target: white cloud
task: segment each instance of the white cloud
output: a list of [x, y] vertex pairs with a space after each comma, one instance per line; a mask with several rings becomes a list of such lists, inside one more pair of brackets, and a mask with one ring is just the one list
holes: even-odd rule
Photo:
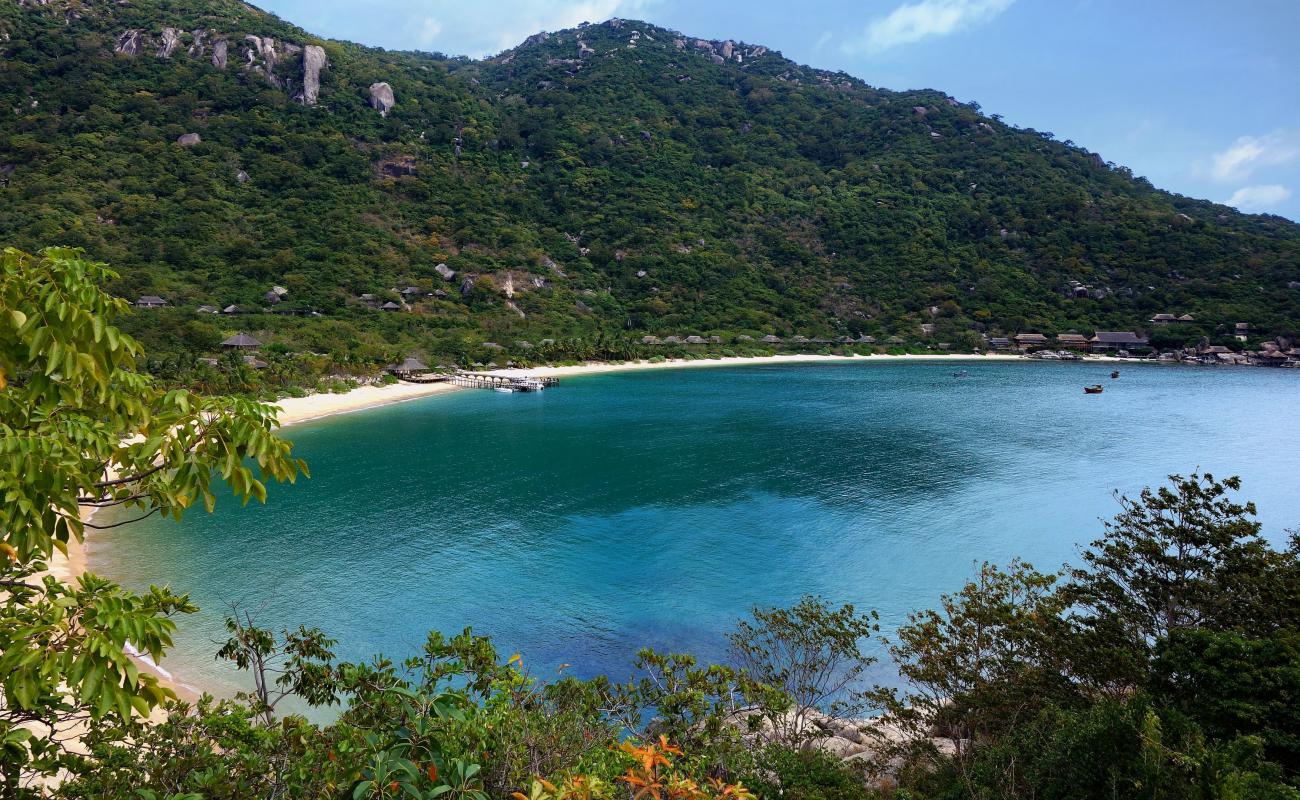
[[595, 23], [614, 17], [633, 17], [657, 0], [502, 0], [490, 4], [470, 2], [435, 0], [437, 18], [427, 17], [415, 21], [417, 30], [412, 45], [456, 55], [479, 57], [493, 55], [517, 45], [535, 33], [574, 27], [584, 21]]
[[899, 6], [887, 15], [873, 20], [859, 40], [844, 47], [848, 51], [880, 52], [901, 45], [908, 44], [933, 36], [944, 36], [989, 21], [1009, 8], [1016, 0], [921, 0]]
[[427, 48], [432, 46], [438, 39], [442, 32], [442, 26], [439, 21], [431, 17], [425, 17], [420, 28], [419, 40], [422, 47]]
[[1300, 130], [1278, 130], [1261, 137], [1245, 136], [1239, 137], [1229, 148], [1213, 156], [1209, 171], [1210, 176], [1221, 182], [1233, 182], [1245, 180], [1260, 168], [1279, 166], [1300, 158]]
[[1225, 204], [1236, 208], [1244, 212], [1251, 212], [1272, 210], [1292, 196], [1292, 191], [1280, 184], [1246, 186], [1235, 191]]

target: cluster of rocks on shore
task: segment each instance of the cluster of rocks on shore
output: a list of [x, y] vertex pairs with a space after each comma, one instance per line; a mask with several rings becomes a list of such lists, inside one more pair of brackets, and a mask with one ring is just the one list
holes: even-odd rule
[[733, 713], [727, 720], [729, 724], [744, 732], [744, 738], [755, 744], [774, 742], [780, 737], [793, 737], [806, 749], [821, 751], [865, 772], [873, 786], [880, 788], [894, 787], [908, 751], [924, 750], [945, 757], [951, 757], [970, 742], [942, 735], [933, 728], [916, 735], [888, 718], [845, 719], [824, 714], [815, 710], [806, 710], [797, 718], [793, 710], [776, 725], [751, 708]]

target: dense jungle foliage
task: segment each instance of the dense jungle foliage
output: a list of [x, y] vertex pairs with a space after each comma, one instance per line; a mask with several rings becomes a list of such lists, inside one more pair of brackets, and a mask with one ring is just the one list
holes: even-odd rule
[[[286, 798], [447, 798], [451, 800], [690, 800], [922, 798], [1162, 798], [1297, 800], [1300, 786], [1300, 535], [1279, 549], [1263, 536], [1252, 505], [1236, 499], [1240, 481], [1195, 474], [1120, 500], [1120, 511], [1074, 565], [1045, 574], [1024, 563], [982, 565], [967, 586], [882, 637], [875, 616], [809, 596], [791, 609], [758, 609], [731, 634], [731, 664], [703, 665], [688, 655], [643, 651], [628, 683], [530, 675], [520, 654], [505, 658], [469, 629], [452, 637], [436, 632], [404, 662], [339, 663], [327, 633], [307, 626], [271, 632], [238, 608], [228, 619], [229, 640], [215, 654], [248, 674], [248, 691], [233, 699], [184, 703], [130, 657], [127, 644], [157, 659], [169, 648], [178, 617], [196, 610], [187, 597], [157, 586], [140, 596], [88, 573], [68, 582], [46, 571], [55, 552], [100, 524], [78, 514], [78, 505], [176, 516], [200, 501], [211, 510], [217, 473], [237, 498], [266, 500], [265, 482], [293, 480], [307, 468], [275, 434], [272, 405], [169, 388], [138, 370], [143, 349], [113, 324], [127, 307], [96, 287], [118, 276], [72, 249], [50, 249], [34, 256], [9, 248], [0, 260], [0, 568], [0, 798], [58, 797], [115, 800]], [[900, 689], [864, 685], [882, 643], [899, 675]], [[339, 711], [334, 722], [318, 725], [294, 713], [287, 701]]]
[[[514, 49], [483, 61], [381, 50], [323, 39], [236, 0], [56, 0], [0, 5], [0, 240], [29, 251], [49, 243], [78, 247], [120, 270], [111, 291], [130, 300], [156, 294], [169, 303], [121, 322], [149, 347], [155, 375], [236, 392], [248, 381], [198, 362], [232, 332], [249, 330], [271, 348], [280, 384], [311, 384], [320, 375], [367, 371], [413, 351], [449, 363], [625, 358], [664, 351], [639, 346], [642, 335], [718, 335], [730, 349], [736, 336], [897, 337], [896, 347], [972, 349], [982, 334], [1140, 329], [1154, 313], [1193, 314], [1198, 322], [1163, 333], [1168, 345], [1224, 336], [1243, 320], [1264, 336], [1297, 333], [1300, 311], [1300, 225], [1162, 192], [1126, 169], [1046, 133], [1013, 127], [936, 91], [888, 92], [846, 75], [802, 67], [757, 44], [699, 41], [646, 23], [616, 20], [532, 38]], [[324, 48], [318, 103], [304, 104], [305, 45]], [[371, 85], [388, 83], [396, 102], [383, 115], [371, 105]], [[200, 305], [240, 308], [240, 315], [196, 314]], [[274, 285], [288, 290], [275, 304], [265, 298]], [[374, 307], [389, 300], [405, 308], [389, 314]]]

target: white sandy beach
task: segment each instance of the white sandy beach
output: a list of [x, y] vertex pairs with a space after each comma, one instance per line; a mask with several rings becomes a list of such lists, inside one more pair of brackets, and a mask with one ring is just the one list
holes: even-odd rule
[[280, 409], [278, 420], [282, 427], [330, 416], [397, 403], [453, 391], [459, 387], [444, 383], [421, 384], [400, 383], [384, 386], [362, 386], [343, 394], [316, 394], [298, 398], [284, 398], [277, 403]]

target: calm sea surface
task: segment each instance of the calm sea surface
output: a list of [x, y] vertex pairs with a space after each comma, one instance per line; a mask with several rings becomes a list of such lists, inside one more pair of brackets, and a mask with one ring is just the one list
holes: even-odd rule
[[[212, 659], [228, 603], [252, 607], [264, 625], [317, 625], [340, 641], [340, 656], [360, 659], [379, 651], [398, 658], [416, 650], [428, 629], [490, 633], [505, 654], [518, 651], [538, 675], [566, 662], [575, 673], [625, 676], [635, 650], [646, 645], [723, 658], [725, 632], [751, 605], [789, 604], [808, 592], [878, 610], [887, 629], [961, 584], [981, 558], [1003, 563], [1017, 555], [1050, 570], [1071, 559], [1118, 509], [1111, 491], [1134, 492], [1172, 472], [1238, 474], [1274, 542], [1300, 523], [1300, 371], [1132, 366], [1111, 382], [1108, 365], [914, 362], [664, 370], [573, 378], [540, 395], [461, 392], [285, 429], [314, 475], [295, 486], [273, 486], [265, 507], [220, 499], [215, 515], [193, 513], [181, 523], [152, 521], [98, 535], [89, 546], [91, 569], [136, 587], [165, 583], [190, 593], [204, 611], [183, 621], [175, 652], [164, 664], [186, 682], [231, 692], [237, 679]], [[1082, 384], [1105, 382], [1104, 395], [1084, 396]]]

